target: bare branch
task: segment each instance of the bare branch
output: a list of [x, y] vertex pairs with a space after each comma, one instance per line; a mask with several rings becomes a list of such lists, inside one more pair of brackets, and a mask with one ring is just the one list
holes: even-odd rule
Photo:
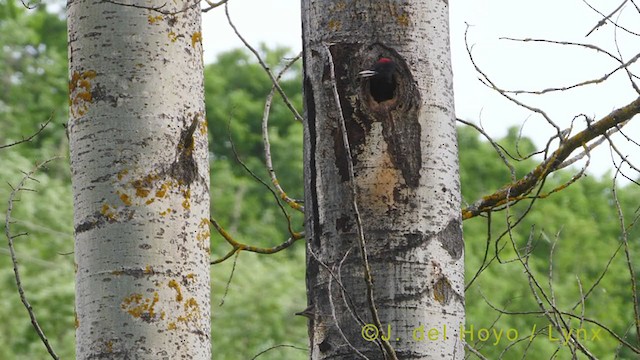
[[626, 29], [622, 27], [615, 22], [611, 21], [610, 19], [613, 15], [619, 11], [628, 0], [623, 0], [623, 2], [615, 9], [609, 15], [605, 15], [601, 12], [593, 7], [587, 1], [583, 0], [584, 3], [590, 8], [599, 14], [604, 17], [584, 36], [588, 37], [592, 32], [605, 25], [607, 21], [611, 22], [615, 26], [620, 28], [627, 32], [635, 35], [639, 35]]
[[22, 143], [29, 142], [41, 133], [44, 129], [52, 120], [53, 115], [51, 115], [46, 121], [44, 124], [41, 124], [39, 129], [34, 133], [28, 137], [18, 141], [9, 144], [1, 145], [0, 144], [0, 149], [2, 149], [21, 144]]
[[595, 123], [591, 124], [586, 129], [567, 139], [559, 145], [557, 149], [548, 157], [531, 171], [515, 183], [508, 184], [494, 193], [479, 200], [473, 204], [462, 210], [462, 215], [465, 220], [496, 208], [498, 206], [512, 202], [518, 202], [522, 196], [528, 194], [533, 188], [550, 174], [555, 171], [557, 171], [559, 167], [578, 147], [582, 147], [595, 138], [604, 134], [610, 129], [630, 120], [640, 112], [640, 96], [637, 99], [623, 107], [615, 110]]
[[[262, 122], [262, 132], [266, 167], [270, 175], [272, 184], [273, 184], [279, 194], [281, 199], [287, 203], [292, 208], [300, 212], [304, 213], [304, 206], [300, 205], [299, 202], [289, 197], [282, 188], [278, 180], [272, 163], [271, 150], [268, 131], [268, 120], [273, 97], [275, 92], [275, 84], [266, 98]], [[302, 53], [300, 53], [286, 64], [276, 77], [276, 81], [279, 81], [282, 76], [295, 62], [301, 58]]]
[[209, 0], [204, 0], [209, 6], [200, 10], [204, 13], [205, 13], [227, 3], [229, 1], [227, 0], [222, 0], [216, 3]]
[[618, 173], [620, 172], [619, 166], [613, 179], [612, 192], [618, 215], [622, 237], [622, 242], [626, 257], [626, 261], [629, 271], [632, 297], [634, 314], [634, 321], [636, 329], [636, 340], [640, 342], [640, 313], [636, 280], [636, 276], [633, 263], [632, 263], [628, 240], [628, 234], [624, 219], [624, 214], [618, 199], [617, 188], [615, 181]]
[[244, 38], [239, 32], [233, 23], [229, 14], [228, 8], [228, 4], [225, 4], [225, 13], [229, 24], [232, 28], [234, 32], [237, 36], [243, 43], [255, 56], [259, 63], [263, 68], [271, 80], [274, 86], [277, 90], [281, 96], [286, 105], [292, 113], [297, 121], [303, 122], [303, 118], [295, 108], [284, 91], [280, 86], [277, 80], [272, 73], [268, 66], [263, 60], [260, 55]]
[[293, 345], [283, 344], [279, 344], [281, 345], [276, 345], [268, 348], [268, 349], [262, 351], [254, 356], [251, 360], [255, 360], [256, 359], [260, 356], [272, 350], [274, 350], [280, 348], [290, 348], [298, 350], [307, 351], [309, 349], [300, 347]]
[[476, 63], [474, 58], [472, 54], [472, 47], [469, 46], [468, 41], [468, 37], [469, 25], [467, 25], [467, 29], [465, 31], [465, 44], [468, 55], [471, 62], [475, 69], [482, 77], [480, 80], [484, 85], [494, 90], [515, 104], [519, 106], [541, 115], [546, 121], [556, 129], [557, 135], [561, 139], [561, 130], [559, 126], [542, 110], [538, 108], [528, 105], [516, 99], [510, 95], [504, 90], [498, 87], [481, 69]]
[[292, 227], [291, 221], [291, 217], [281, 203], [279, 198], [275, 191], [263, 180], [252, 171], [240, 158], [237, 152], [229, 128], [230, 122], [229, 120], [228, 127], [229, 140], [230, 142], [232, 151], [235, 157], [235, 159], [243, 168], [246, 172], [250, 174], [252, 178], [264, 186], [271, 193], [283, 216], [287, 222], [288, 231], [291, 237], [295, 237], [294, 231]]
[[216, 229], [221, 236], [232, 246], [232, 250], [230, 251], [223, 257], [210, 262], [211, 265], [220, 263], [226, 260], [232, 256], [237, 252], [246, 251], [263, 254], [273, 254], [287, 248], [297, 241], [304, 238], [304, 232], [294, 233], [294, 235], [282, 243], [274, 247], [268, 248], [259, 247], [248, 245], [238, 242], [232, 238], [230, 234], [219, 225], [215, 219], [210, 218], [210, 222]]
[[561, 41], [556, 41], [541, 39], [533, 39], [529, 38], [523, 39], [517, 39], [504, 37], [500, 39], [525, 42], [540, 42], [563, 45], [584, 47], [585, 48], [595, 50], [607, 54], [621, 64], [618, 67], [607, 73], [602, 77], [584, 81], [571, 85], [560, 87], [554, 87], [536, 91], [522, 90], [502, 90], [506, 93], [517, 95], [520, 94], [531, 94], [540, 95], [552, 92], [568, 90], [586, 85], [599, 84], [607, 80], [618, 71], [623, 69], [627, 71], [630, 77], [631, 75], [628, 70], [629, 66], [636, 62], [640, 57], [640, 53], [637, 54], [628, 61], [624, 62], [619, 58], [595, 45]]
[[32, 324], [36, 332], [46, 348], [48, 352], [53, 359], [58, 360], [58, 357], [41, 327], [37, 319], [32, 307], [27, 298], [22, 284], [18, 264], [18, 260], [15, 252], [13, 240], [23, 234], [13, 235], [11, 233], [11, 216], [13, 209], [13, 205], [18, 192], [22, 191], [26, 182], [32, 178], [32, 175], [52, 161], [58, 159], [58, 156], [36, 165], [30, 172], [25, 175], [15, 188], [14, 187], [9, 196], [8, 205], [5, 221], [5, 235], [8, 241], [8, 245], [13, 265], [14, 275], [20, 298], [29, 315]]
[[223, 306], [230, 287], [230, 285], [234, 275], [237, 263], [238, 258], [240, 253], [238, 250], [235, 254], [236, 255], [234, 259], [230, 275], [229, 276], [227, 282], [225, 286], [225, 290], [219, 304], [220, 307]]

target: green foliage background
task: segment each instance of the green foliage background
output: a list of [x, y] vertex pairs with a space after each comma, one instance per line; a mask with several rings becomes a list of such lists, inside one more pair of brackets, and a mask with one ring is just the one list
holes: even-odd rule
[[[12, 1], [0, 0], [0, 144], [10, 143], [34, 132], [50, 116], [53, 121], [33, 142], [0, 151], [0, 179], [14, 186], [35, 163], [59, 154], [64, 158], [40, 172], [29, 186], [38, 192], [20, 192], [13, 215], [12, 233], [29, 232], [16, 240], [24, 287], [43, 328], [62, 359], [74, 358], [74, 285], [72, 201], [67, 156], [67, 142], [62, 125], [67, 117], [66, 25], [62, 16], [48, 12], [44, 6], [28, 11]], [[488, 304], [514, 312], [539, 310], [522, 267], [514, 259], [514, 246], [522, 251], [531, 236], [533, 247], [530, 265], [547, 294], [552, 283], [558, 308], [570, 310], [586, 290], [600, 281], [584, 305], [586, 316], [597, 320], [633, 342], [631, 295], [629, 273], [621, 250], [612, 260], [605, 276], [598, 280], [620, 243], [620, 226], [611, 190], [612, 179], [586, 177], [560, 192], [535, 203], [532, 210], [511, 235], [500, 238], [502, 264], [494, 260], [467, 291], [467, 329], [478, 329], [494, 327], [498, 330], [516, 329], [521, 337], [528, 338], [533, 328], [545, 328], [549, 322], [539, 314], [501, 316]], [[239, 157], [259, 176], [266, 180], [260, 127], [265, 97], [271, 87], [268, 77], [245, 50], [225, 52], [205, 68], [206, 101], [211, 141], [212, 215], [241, 241], [260, 246], [273, 246], [287, 238], [286, 224], [272, 196], [237, 164], [231, 144], [235, 145]], [[249, 359], [269, 347], [285, 344], [306, 348], [306, 319], [292, 315], [306, 307], [304, 284], [304, 247], [302, 241], [286, 251], [270, 256], [241, 253], [233, 270], [235, 258], [212, 268], [213, 351], [216, 359]], [[0, 250], [0, 359], [46, 359], [46, 351], [35, 335], [18, 295], [6, 244]], [[470, 128], [459, 128], [462, 191], [465, 203], [470, 203], [509, 182], [510, 174], [491, 146]], [[271, 111], [270, 132], [274, 163], [283, 186], [293, 198], [302, 198], [302, 129], [277, 96]], [[492, 215], [492, 242], [486, 245], [487, 221], [481, 217], [464, 222], [468, 282], [473, 277], [487, 252], [487, 261], [495, 255], [495, 240], [506, 227], [506, 211]], [[550, 340], [545, 332], [534, 340], [513, 344], [505, 339], [494, 345], [495, 338], [476, 344], [488, 358], [495, 358], [504, 351], [504, 359], [520, 359], [526, 347], [530, 358], [572, 358], [568, 349]], [[617, 190], [627, 225], [638, 215], [639, 187], [628, 186]], [[301, 66], [297, 63], [281, 85], [301, 109]], [[600, 359], [613, 359], [617, 352], [614, 339], [603, 335], [601, 340], [585, 343]], [[262, 359], [307, 359], [307, 352], [291, 347], [280, 347], [258, 357]], [[516, 141], [522, 153], [534, 150], [532, 141], [518, 138], [515, 128], [499, 143], [515, 153]], [[286, 49], [261, 49], [272, 69], [278, 70], [290, 54]], [[567, 182], [577, 169], [571, 169], [551, 176], [544, 187], [548, 190]], [[212, 236], [212, 257], [224, 255], [229, 248], [219, 236]], [[536, 162], [530, 159], [515, 163], [518, 176], [527, 172]], [[639, 232], [634, 227], [628, 235], [635, 255], [638, 249]], [[0, 199], [5, 205], [12, 188], [0, 185]], [[510, 209], [511, 221], [527, 209], [520, 205]], [[547, 279], [551, 252], [554, 242], [553, 279]], [[302, 216], [293, 213], [292, 221], [297, 230], [302, 230]], [[619, 359], [635, 359], [635, 355], [623, 350], [617, 353]], [[574, 321], [572, 326], [593, 329]]]

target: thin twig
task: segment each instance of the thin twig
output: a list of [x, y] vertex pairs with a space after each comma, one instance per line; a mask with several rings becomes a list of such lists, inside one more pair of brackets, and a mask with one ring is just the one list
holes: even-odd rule
[[228, 5], [229, 4], [225, 4], [225, 13], [229, 24], [232, 28], [234, 32], [237, 36], [243, 43], [255, 56], [259, 63], [263, 68], [271, 80], [273, 85], [278, 91], [286, 105], [292, 113], [297, 121], [302, 122], [303, 118], [295, 108], [284, 91], [279, 84], [277, 80], [272, 73], [268, 66], [263, 60], [260, 55], [244, 38], [239, 32], [233, 23], [229, 14]]
[[578, 147], [582, 147], [595, 138], [604, 134], [610, 129], [615, 127], [631, 119], [640, 112], [640, 96], [633, 101], [625, 106], [617, 109], [598, 121], [593, 123], [584, 130], [567, 139], [549, 156], [541, 163], [518, 181], [507, 185], [493, 194], [484, 197], [475, 203], [462, 210], [463, 219], [467, 219], [478, 215], [489, 210], [493, 210], [498, 206], [514, 201], [519, 201], [518, 198], [529, 193], [534, 186], [546, 178], [548, 175], [557, 170], [559, 165], [573, 153]]
[[2, 149], [21, 144], [22, 143], [29, 142], [34, 138], [40, 134], [44, 129], [52, 120], [53, 115], [51, 115], [46, 121], [44, 124], [40, 125], [40, 128], [34, 133], [28, 137], [18, 141], [8, 144], [0, 145], [0, 149]]
[[[596, 30], [601, 27], [605, 25], [607, 21], [611, 21], [610, 18], [621, 9], [628, 0], [623, 0], [621, 4], [608, 15], [605, 16], [590, 5], [584, 1], [588, 6], [600, 14], [604, 16], [585, 36], [586, 37], [587, 37]], [[612, 23], [616, 24], [616, 23], [612, 21]]]
[[620, 167], [618, 167], [613, 180], [612, 191], [613, 198], [615, 203], [620, 225], [622, 236], [623, 249], [624, 249], [626, 257], [626, 261], [629, 271], [634, 314], [637, 341], [640, 341], [640, 314], [635, 270], [632, 262], [628, 240], [628, 234], [624, 219], [624, 214], [618, 199], [616, 181], [617, 176], [620, 171]]
[[13, 239], [22, 234], [12, 235], [10, 231], [11, 221], [11, 215], [15, 198], [18, 192], [22, 191], [25, 184], [39, 169], [45, 166], [52, 161], [59, 158], [55, 157], [36, 165], [30, 172], [25, 175], [15, 188], [14, 187], [9, 196], [8, 205], [5, 221], [5, 236], [7, 237], [16, 283], [20, 298], [29, 315], [32, 324], [36, 332], [46, 348], [48, 352], [53, 359], [58, 360], [59, 358], [50, 344], [48, 339], [44, 333], [38, 322], [32, 307], [27, 298], [21, 281], [18, 265], [18, 261], [14, 247]]
[[231, 119], [229, 119], [228, 126], [228, 136], [235, 159], [243, 168], [246, 172], [250, 174], [252, 178], [264, 186], [272, 195], [276, 204], [277, 204], [287, 222], [288, 231], [291, 237], [295, 237], [295, 233], [293, 230], [291, 222], [291, 218], [282, 204], [281, 205], [280, 199], [274, 190], [263, 180], [248, 167], [240, 158], [231, 135], [230, 127], [230, 123]]
[[[297, 201], [289, 197], [282, 188], [278, 180], [273, 166], [271, 154], [271, 146], [269, 141], [268, 126], [269, 115], [273, 97], [275, 92], [275, 85], [273, 85], [270, 92], [266, 98], [262, 121], [262, 132], [266, 167], [270, 175], [272, 183], [278, 192], [281, 198], [292, 208], [301, 212], [304, 213], [304, 206], [300, 205]], [[282, 76], [295, 62], [301, 58], [302, 53], [300, 53], [286, 64], [276, 77], [276, 81], [279, 81]]]
[[506, 40], [528, 42], [528, 41], [543, 42], [553, 44], [567, 45], [580, 46], [589, 49], [593, 49], [604, 53], [608, 55], [619, 62], [621, 62], [619, 66], [599, 78], [587, 80], [567, 86], [547, 88], [547, 89], [533, 91], [529, 90], [501, 90], [507, 93], [516, 95], [521, 94], [531, 94], [540, 95], [552, 92], [565, 91], [587, 85], [599, 84], [605, 81], [620, 70], [624, 69], [628, 71], [629, 66], [636, 62], [640, 57], [640, 52], [626, 62], [623, 62], [620, 58], [616, 57], [596, 46], [588, 44], [583, 44], [571, 42], [555, 41], [540, 39], [519, 39], [503, 37], [502, 39]]
[[294, 233], [294, 236], [291, 237], [284, 242], [274, 247], [268, 248], [258, 247], [244, 244], [236, 241], [231, 236], [214, 218], [209, 218], [210, 222], [218, 232], [233, 248], [224, 256], [210, 262], [211, 265], [217, 264], [222, 262], [233, 256], [236, 252], [243, 251], [247, 251], [262, 254], [273, 254], [289, 247], [298, 240], [303, 239], [305, 235], [304, 232]]
[[272, 350], [279, 348], [292, 348], [297, 350], [308, 351], [308, 349], [306, 348], [299, 347], [294, 345], [284, 344], [279, 344], [281, 345], [276, 345], [268, 348], [255, 355], [255, 356], [251, 358], [251, 360], [255, 360], [256, 359], [260, 356]]
[[360, 250], [363, 263], [363, 269], [367, 293], [367, 300], [374, 324], [382, 335], [381, 338], [385, 353], [393, 360], [397, 360], [397, 356], [392, 346], [386, 338], [378, 313], [374, 297], [374, 288], [371, 268], [369, 263], [361, 216], [358, 208], [357, 199], [357, 187], [355, 181], [354, 170], [348, 135], [336, 83], [335, 67], [329, 44], [324, 44], [328, 61], [333, 94], [338, 116], [348, 170], [349, 180], [349, 184], [352, 195], [351, 205], [354, 212]]
[[227, 282], [225, 286], [225, 290], [222, 297], [220, 302], [219, 305], [221, 307], [223, 306], [230, 287], [231, 282], [236, 269], [237, 261], [239, 257], [240, 251], [239, 251], [234, 254], [236, 255], [234, 259], [230, 275], [229, 276]]

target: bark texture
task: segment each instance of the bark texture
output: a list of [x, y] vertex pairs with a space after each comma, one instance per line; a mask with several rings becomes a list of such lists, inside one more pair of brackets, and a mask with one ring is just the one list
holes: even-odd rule
[[[458, 157], [450, 57], [447, 1], [424, 0], [416, 1], [340, 1], [302, 0], [304, 54], [305, 130], [305, 200], [308, 245], [307, 266], [307, 285], [311, 316], [309, 326], [311, 359], [385, 358], [379, 338], [387, 336], [399, 359], [463, 358], [464, 352], [460, 331], [464, 321], [464, 247], [461, 228]], [[395, 86], [392, 99], [379, 102], [372, 97], [369, 81], [358, 77], [358, 72], [370, 68], [381, 57], [391, 58], [397, 65], [394, 76]], [[359, 247], [348, 161], [353, 163], [359, 210], [373, 279], [375, 303], [383, 329], [375, 328], [366, 294], [363, 263]], [[344, 118], [352, 158], [348, 160], [341, 130], [340, 110]], [[334, 65], [340, 108], [334, 99], [330, 58]]]
[[126, 3], [134, 6], [95, 0], [71, 0], [67, 3], [70, 71], [69, 96], [70, 113], [69, 130], [75, 217], [75, 226], [77, 359], [210, 359], [209, 198], [209, 178], [207, 132], [204, 109], [200, 8], [184, 1], [168, 2], [157, 0]]

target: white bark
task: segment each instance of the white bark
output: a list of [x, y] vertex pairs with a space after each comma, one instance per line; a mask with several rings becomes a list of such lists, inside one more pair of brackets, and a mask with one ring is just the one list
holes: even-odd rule
[[[464, 323], [464, 261], [460, 211], [460, 193], [449, 40], [447, 1], [345, 1], [328, 3], [320, 0], [303, 0], [302, 5], [305, 75], [305, 163], [308, 254], [307, 289], [313, 315], [309, 324], [311, 359], [355, 359], [357, 351], [371, 359], [384, 359], [380, 346], [363, 339], [363, 324], [374, 323], [367, 300], [355, 218], [351, 205], [352, 195], [337, 105], [332, 92], [331, 72], [326, 47], [330, 49], [335, 68], [336, 84], [350, 144], [359, 207], [374, 285], [375, 302], [383, 328], [399, 359], [464, 358], [460, 328]], [[370, 68], [380, 56], [392, 58], [398, 65], [394, 99], [378, 103], [372, 99], [366, 81], [358, 78], [358, 72]], [[339, 279], [349, 296], [342, 294]]]
[[[146, 359], [210, 359], [209, 252], [209, 176], [206, 121], [204, 112], [202, 51], [200, 30], [201, 20], [198, 5], [170, 16], [153, 10], [95, 0], [68, 0], [68, 17], [70, 76], [70, 113], [69, 129], [75, 216], [75, 232], [77, 339], [77, 358]], [[141, 2], [126, 2], [137, 6], [158, 7], [165, 12], [181, 10], [193, 2], [152, 0]]]

